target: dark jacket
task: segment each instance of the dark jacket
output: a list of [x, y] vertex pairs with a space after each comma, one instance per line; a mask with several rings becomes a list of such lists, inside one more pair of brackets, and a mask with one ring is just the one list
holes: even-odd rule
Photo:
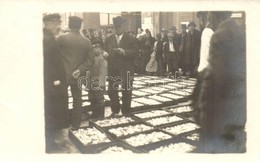
[[245, 53], [246, 49], [245, 38], [245, 30], [239, 27], [234, 20], [228, 20], [220, 24], [211, 39], [209, 55], [209, 65], [204, 78], [202, 82], [199, 102], [200, 114], [200, 120], [203, 130], [207, 132], [208, 135], [213, 134], [220, 134], [227, 133], [227, 131], [231, 131], [232, 126], [244, 126], [246, 119], [246, 57]]
[[[45, 111], [45, 124], [46, 128], [51, 128], [56, 129], [63, 128], [68, 126], [68, 98], [65, 72], [61, 57], [60, 52], [56, 43], [55, 38], [49, 31], [44, 29], [43, 32], [43, 44], [44, 66], [44, 81]], [[54, 81], [60, 81], [61, 84], [56, 86], [54, 85]]]
[[91, 43], [89, 39], [84, 37], [79, 33], [70, 32], [70, 33], [63, 35], [62, 35], [57, 38], [57, 42], [62, 54], [63, 62], [65, 67], [66, 77], [68, 84], [73, 83], [73, 84], [77, 83], [77, 79], [73, 78], [72, 74], [75, 70], [79, 69], [81, 73], [81, 75], [85, 75], [87, 70], [91, 70], [90, 69], [94, 61], [94, 57], [93, 48]]
[[[135, 58], [137, 57], [138, 53], [138, 43], [136, 38], [127, 34], [128, 33], [124, 33], [118, 46], [115, 34], [112, 35], [108, 37], [107, 38], [105, 42], [106, 42], [104, 47], [105, 49], [105, 51], [107, 51], [109, 55], [108, 60], [108, 74], [110, 74], [111, 70], [116, 69], [124, 71], [132, 71], [134, 70], [134, 66]], [[113, 49], [115, 48], [121, 48], [125, 50], [125, 54], [124, 56], [120, 55], [114, 50]]]
[[[177, 37], [176, 36], [173, 40], [173, 43], [174, 49], [177, 55], [179, 52], [179, 41]], [[163, 51], [166, 55], [169, 51], [169, 41], [167, 41], [163, 46]]]
[[193, 34], [191, 34], [191, 31], [188, 32], [187, 37], [185, 44], [184, 60], [186, 64], [188, 64], [192, 65], [197, 66], [199, 65], [200, 53], [201, 36], [201, 34], [198, 30], [194, 30]]

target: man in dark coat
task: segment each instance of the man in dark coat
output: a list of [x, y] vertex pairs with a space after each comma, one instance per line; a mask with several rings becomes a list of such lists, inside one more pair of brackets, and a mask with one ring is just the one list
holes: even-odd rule
[[[113, 116], [119, 113], [121, 109], [123, 115], [128, 115], [131, 111], [132, 90], [133, 80], [133, 76], [135, 59], [138, 54], [138, 44], [135, 38], [131, 36], [124, 32], [123, 22], [124, 24], [125, 20], [120, 16], [113, 18], [113, 23], [115, 27], [115, 34], [113, 34], [106, 39], [105, 50], [109, 54], [108, 59], [108, 77], [109, 75], [108, 82], [109, 80], [108, 94], [110, 98], [111, 104], [112, 114], [109, 116]], [[120, 108], [119, 97], [118, 92], [119, 92], [118, 88], [119, 84], [122, 84], [122, 105]]]
[[68, 98], [65, 72], [60, 52], [56, 43], [55, 36], [59, 31], [61, 22], [60, 19], [60, 15], [56, 14], [50, 14], [43, 18], [44, 25], [43, 34], [43, 43], [44, 65], [44, 93], [45, 99], [44, 103], [45, 111], [45, 125], [46, 133], [45, 131], [46, 141], [46, 152], [51, 152], [52, 149], [56, 149], [57, 145], [55, 142], [55, 136], [58, 131], [69, 126], [68, 105]]
[[185, 67], [185, 47], [187, 39], [186, 24], [181, 24], [181, 33], [179, 35], [179, 45], [180, 43], [179, 50], [179, 58], [178, 62], [179, 68], [184, 69]]
[[211, 38], [209, 54], [209, 64], [203, 81], [201, 87], [199, 104], [200, 112], [200, 121], [202, 130], [200, 140], [201, 145], [200, 149], [201, 152], [216, 153], [238, 153], [245, 152], [245, 142], [246, 138], [244, 130], [246, 119], [246, 58], [245, 29], [240, 28], [234, 20], [228, 19], [219, 25], [217, 29]]
[[145, 35], [141, 37], [140, 41], [141, 53], [141, 74], [145, 74], [146, 72], [146, 66], [148, 63], [151, 57], [151, 53], [152, 55], [155, 39], [156, 38], [152, 37], [151, 33], [147, 28], [145, 31]]
[[66, 77], [67, 82], [71, 88], [72, 95], [73, 99], [73, 108], [72, 112], [71, 121], [72, 126], [76, 129], [80, 127], [81, 122], [82, 108], [82, 91], [78, 84], [78, 77], [86, 75], [86, 71], [90, 70], [91, 67], [94, 61], [93, 47], [89, 39], [82, 36], [79, 31], [83, 20], [76, 16], [69, 16], [69, 27], [71, 31], [67, 35], [62, 35], [57, 38], [57, 42], [62, 54], [63, 62], [65, 67]]
[[185, 62], [184, 74], [188, 71], [190, 71], [190, 75], [191, 77], [195, 77], [195, 74], [197, 70], [199, 64], [200, 52], [201, 37], [201, 33], [197, 30], [195, 29], [196, 25], [194, 22], [190, 22], [188, 26], [189, 27], [189, 31], [187, 35], [187, 39], [185, 45], [184, 64]]
[[174, 75], [178, 68], [178, 58], [179, 42], [178, 35], [176, 35], [173, 33], [169, 33], [168, 36], [168, 41], [164, 44], [163, 49], [164, 53], [166, 57], [168, 68], [168, 72], [172, 74], [170, 75]]

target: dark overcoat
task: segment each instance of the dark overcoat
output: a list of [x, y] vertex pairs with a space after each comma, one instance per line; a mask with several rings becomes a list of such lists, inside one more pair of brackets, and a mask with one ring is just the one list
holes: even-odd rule
[[198, 30], [194, 30], [193, 34], [191, 34], [191, 31], [188, 32], [185, 43], [184, 56], [184, 63], [186, 64], [193, 65], [193, 67], [195, 67], [199, 65], [200, 53], [201, 35], [201, 34]]
[[[124, 33], [118, 46], [115, 34], [112, 35], [107, 38], [105, 42], [106, 42], [104, 47], [106, 51], [107, 51], [109, 55], [108, 60], [108, 75], [111, 75], [115, 69], [116, 69], [123, 72], [131, 71], [132, 73], [134, 70], [134, 66], [135, 58], [137, 57], [138, 53], [138, 43], [135, 37], [131, 36], [126, 33]], [[117, 54], [117, 52], [113, 50], [115, 48], [121, 48], [125, 50], [125, 54], [124, 56]]]
[[[45, 124], [46, 128], [54, 129], [58, 129], [67, 127], [69, 122], [68, 117], [68, 97], [65, 72], [60, 52], [56, 43], [55, 38], [49, 31], [44, 29], [43, 32], [43, 44], [44, 66], [44, 81], [45, 111]], [[59, 80], [61, 84], [56, 86], [54, 85], [54, 81], [58, 81]]]

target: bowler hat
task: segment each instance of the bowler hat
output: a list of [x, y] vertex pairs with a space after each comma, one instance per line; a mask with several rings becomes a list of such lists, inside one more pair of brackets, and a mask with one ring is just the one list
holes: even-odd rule
[[174, 34], [172, 33], [168, 33], [167, 37], [168, 35], [168, 38], [173, 38], [174, 36]]
[[175, 30], [176, 31], [177, 30], [176, 26], [173, 26], [169, 29], [171, 30]]
[[42, 22], [55, 21], [61, 22], [61, 16], [60, 15], [55, 13], [56, 14], [51, 14], [44, 16], [42, 20], [44, 21]]
[[164, 28], [162, 28], [161, 31], [161, 33], [167, 33], [167, 30]]
[[113, 23], [115, 27], [120, 27], [126, 20], [121, 17], [122, 16], [118, 16], [114, 18], [113, 19]]
[[68, 24], [69, 28], [75, 28], [80, 29], [81, 27], [81, 26], [83, 19], [79, 18], [81, 17], [74, 16], [70, 16], [69, 19], [69, 26]]
[[189, 22], [188, 27], [191, 26], [197, 27], [196, 26], [196, 25], [194, 21], [190, 21], [192, 22]]

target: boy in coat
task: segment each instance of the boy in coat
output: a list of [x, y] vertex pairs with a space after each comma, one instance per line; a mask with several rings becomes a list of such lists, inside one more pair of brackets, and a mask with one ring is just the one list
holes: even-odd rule
[[107, 62], [106, 58], [108, 54], [103, 50], [102, 46], [103, 42], [99, 39], [95, 39], [92, 41], [94, 54], [95, 54], [94, 63], [90, 71], [90, 76], [91, 82], [90, 80], [89, 95], [89, 99], [91, 103], [91, 107], [92, 113], [91, 118], [94, 119], [100, 118], [104, 118], [104, 109], [105, 105], [104, 98], [104, 94], [106, 82], [107, 72]]

